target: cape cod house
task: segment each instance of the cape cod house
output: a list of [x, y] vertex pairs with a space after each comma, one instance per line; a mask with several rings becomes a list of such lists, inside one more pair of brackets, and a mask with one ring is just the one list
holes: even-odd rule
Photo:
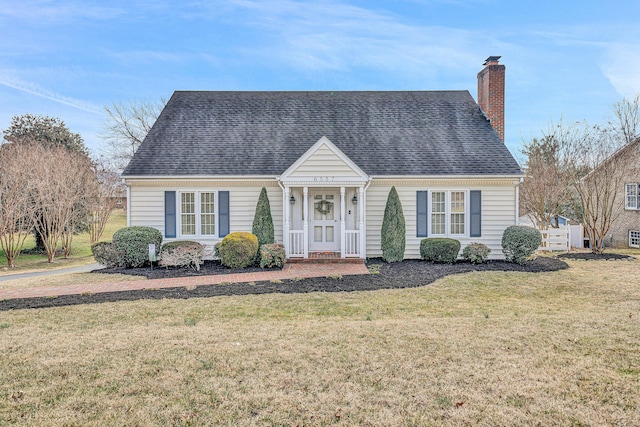
[[502, 258], [501, 237], [505, 228], [518, 222], [518, 186], [523, 172], [502, 141], [504, 120], [504, 66], [498, 63], [499, 57], [490, 57], [478, 77], [480, 107], [467, 91], [366, 91], [256, 92], [180, 91], [174, 93], [122, 175], [128, 188], [128, 224], [156, 227], [166, 240], [194, 240], [212, 246], [230, 232], [251, 230], [256, 205], [262, 186], [268, 191], [277, 241], [283, 242], [288, 258], [305, 258], [314, 252], [334, 252], [343, 257], [367, 258], [381, 255], [380, 234], [387, 196], [392, 186], [396, 186], [406, 219], [406, 258], [419, 258], [419, 244], [424, 237], [450, 237], [461, 241], [462, 247], [471, 242], [483, 242], [491, 248], [493, 258]]

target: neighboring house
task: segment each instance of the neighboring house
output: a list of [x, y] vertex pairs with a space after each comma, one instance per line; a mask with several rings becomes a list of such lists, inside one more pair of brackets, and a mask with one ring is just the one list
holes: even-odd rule
[[467, 91], [239, 92], [179, 91], [175, 92], [123, 173], [129, 192], [128, 224], [156, 227], [167, 240], [195, 240], [211, 246], [231, 231], [250, 231], [261, 187], [267, 187], [277, 240], [284, 243], [288, 257], [308, 257], [310, 252], [337, 252], [343, 257], [376, 257], [381, 255], [380, 234], [387, 196], [393, 185], [400, 195], [406, 223], [406, 258], [419, 258], [419, 242], [426, 237], [449, 237], [459, 240], [463, 247], [471, 242], [483, 242], [492, 249], [491, 258], [502, 258], [501, 241], [504, 228], [517, 223], [518, 189], [522, 171], [483, 112], [492, 111], [491, 121], [501, 130], [504, 126], [504, 65], [498, 64], [498, 57], [490, 57], [478, 77], [478, 88], [485, 103], [482, 110]]
[[637, 138], [617, 152], [615, 155], [619, 156], [623, 156], [630, 162], [634, 163], [627, 174], [624, 178], [624, 185], [620, 187], [616, 199], [616, 203], [620, 206], [624, 206], [624, 209], [612, 224], [609, 233], [609, 238], [605, 240], [605, 245], [611, 245], [617, 247], [629, 247], [640, 248], [640, 138]]

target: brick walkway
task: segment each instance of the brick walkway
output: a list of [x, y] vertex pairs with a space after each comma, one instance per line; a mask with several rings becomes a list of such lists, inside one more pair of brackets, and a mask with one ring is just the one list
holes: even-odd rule
[[65, 295], [75, 295], [93, 293], [180, 287], [188, 287], [226, 283], [232, 283], [266, 281], [281, 279], [324, 277], [338, 275], [347, 275], [370, 274], [363, 263], [329, 264], [296, 264], [288, 263], [279, 271], [265, 271], [261, 272], [175, 278], [92, 284], [86, 284], [49, 287], [0, 290], [0, 299], [30, 298], [37, 297], [49, 297]]

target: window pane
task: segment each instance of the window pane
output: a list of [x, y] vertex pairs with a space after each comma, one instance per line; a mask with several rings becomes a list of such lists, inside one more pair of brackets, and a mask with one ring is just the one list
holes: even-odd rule
[[432, 211], [431, 218], [431, 233], [436, 235], [441, 234], [445, 234], [445, 192], [431, 192], [431, 207]]
[[201, 193], [200, 196], [201, 227], [201, 235], [215, 235], [215, 216], [214, 212], [215, 202], [215, 193], [208, 192], [206, 193]]
[[635, 209], [640, 208], [638, 205], [638, 184], [626, 184], [626, 209]]
[[181, 193], [181, 223], [182, 225], [181, 230], [183, 235], [196, 235], [196, 230], [195, 201], [195, 193]]
[[465, 207], [464, 205], [465, 193], [461, 191], [457, 191], [455, 192], [451, 192], [451, 225], [450, 223], [451, 234], [465, 234], [465, 229], [464, 225], [465, 221]]

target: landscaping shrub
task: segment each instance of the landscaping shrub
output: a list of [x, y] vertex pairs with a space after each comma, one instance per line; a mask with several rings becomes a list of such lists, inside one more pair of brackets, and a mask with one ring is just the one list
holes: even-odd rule
[[198, 271], [200, 270], [200, 264], [202, 266], [205, 249], [204, 245], [197, 242], [189, 241], [175, 241], [163, 245], [160, 257], [161, 258], [159, 264], [166, 267], [177, 267], [188, 266]]
[[503, 232], [502, 242], [503, 252], [507, 261], [522, 264], [537, 250], [541, 243], [541, 234], [537, 229], [525, 226], [510, 226]]
[[219, 247], [220, 249], [221, 240], [213, 245], [214, 253], [214, 259], [220, 260], [220, 252]]
[[286, 258], [286, 252], [283, 244], [265, 244], [260, 246], [259, 257], [260, 255], [260, 268], [268, 268], [281, 267], [284, 265]]
[[119, 260], [120, 258], [117, 253], [114, 245], [110, 242], [99, 242], [92, 245], [91, 248], [92, 253], [96, 261], [100, 264], [104, 265], [109, 268], [117, 267], [119, 264]]
[[403, 260], [404, 256], [406, 240], [406, 229], [402, 206], [397, 192], [395, 186], [390, 190], [385, 208], [381, 233], [381, 240], [382, 258], [387, 262], [398, 262]]
[[222, 241], [219, 247], [221, 262], [224, 266], [231, 268], [244, 268], [250, 266], [255, 262], [258, 249], [258, 238], [254, 234], [246, 232], [235, 232], [227, 235]]
[[263, 187], [260, 194], [257, 204], [252, 227], [252, 233], [257, 236], [258, 240], [259, 246], [266, 244], [274, 244], [274, 228], [267, 191], [265, 187]]
[[162, 234], [156, 229], [151, 227], [137, 226], [133, 226], [120, 229], [115, 232], [113, 236], [113, 244], [117, 253], [120, 257], [119, 266], [124, 267], [140, 267], [149, 261], [149, 255], [148, 244], [155, 244], [157, 256], [160, 249], [162, 241]]
[[482, 263], [487, 259], [488, 255], [491, 251], [485, 244], [473, 242], [466, 246], [463, 250], [462, 255], [465, 260], [473, 264], [478, 264]]
[[421, 256], [424, 260], [439, 263], [453, 264], [456, 260], [461, 246], [460, 242], [454, 239], [446, 238], [427, 238], [420, 241], [420, 252]]

